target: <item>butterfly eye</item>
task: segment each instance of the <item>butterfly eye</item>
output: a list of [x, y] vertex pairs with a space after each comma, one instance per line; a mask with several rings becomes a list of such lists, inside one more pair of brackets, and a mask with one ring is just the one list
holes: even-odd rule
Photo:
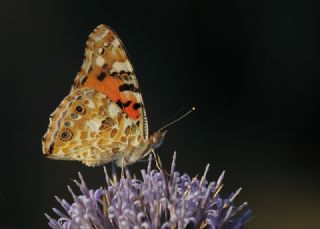
[[85, 108], [79, 105], [77, 106], [76, 107], [76, 112], [82, 114], [84, 114], [86, 112]]
[[70, 130], [63, 130], [60, 134], [60, 139], [64, 141], [67, 141], [71, 139], [73, 134], [72, 133]]

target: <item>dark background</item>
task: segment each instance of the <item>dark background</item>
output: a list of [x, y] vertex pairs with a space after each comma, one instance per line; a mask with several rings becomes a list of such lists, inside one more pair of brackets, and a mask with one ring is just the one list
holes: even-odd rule
[[[267, 0], [261, 1], [143, 1], [15, 1], [0, 2], [0, 50], [1, 107], [0, 228], [48, 228], [44, 212], [54, 215], [51, 208], [59, 206], [54, 199], [54, 194], [71, 200], [66, 186], [72, 183], [70, 178], [77, 178], [77, 171], [81, 171], [90, 187], [97, 187], [105, 182], [102, 167], [88, 168], [77, 162], [54, 161], [42, 157], [41, 138], [47, 128], [49, 115], [68, 93], [74, 78], [82, 63], [85, 40], [94, 27], [102, 23], [109, 25], [118, 33], [125, 45], [135, 67], [147, 109], [151, 130], [155, 130], [165, 124], [181, 108], [186, 110], [193, 105], [197, 107], [196, 112], [170, 128], [166, 139], [160, 150], [162, 160], [168, 169], [173, 151], [178, 151], [177, 166], [179, 171], [185, 171], [193, 176], [203, 171], [207, 162], [211, 164], [210, 180], [216, 179], [223, 169], [227, 171], [224, 183], [224, 195], [243, 186], [237, 204], [247, 200], [255, 215], [245, 228], [274, 229], [319, 228], [319, 212], [320, 198], [319, 171], [320, 84], [319, 77], [319, 24], [318, 9], [312, 1]], [[139, 163], [130, 168], [137, 172], [146, 165]]]

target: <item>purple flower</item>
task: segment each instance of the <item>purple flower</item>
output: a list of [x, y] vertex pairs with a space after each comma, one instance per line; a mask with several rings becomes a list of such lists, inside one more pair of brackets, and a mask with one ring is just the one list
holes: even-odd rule
[[54, 229], [93, 229], [114, 228], [129, 229], [148, 228], [152, 229], [163, 228], [196, 228], [225, 229], [241, 229], [251, 215], [251, 210], [247, 210], [240, 214], [240, 212], [248, 203], [244, 203], [237, 208], [232, 202], [242, 189], [239, 189], [227, 198], [220, 197], [219, 192], [222, 187], [222, 182], [224, 175], [224, 171], [216, 182], [207, 182], [206, 177], [209, 168], [208, 164], [203, 175], [200, 180], [196, 177], [192, 178], [186, 174], [181, 175], [175, 169], [175, 164], [176, 154], [174, 154], [170, 175], [161, 169], [151, 169], [151, 157], [150, 155], [147, 170], [141, 170], [142, 180], [132, 177], [128, 169], [125, 169], [119, 180], [114, 169], [112, 172], [112, 178], [108, 176], [106, 169], [104, 168], [106, 176], [106, 187], [95, 190], [88, 188], [79, 172], [80, 181], [74, 181], [79, 188], [82, 194], [77, 197], [69, 186], [68, 190], [72, 194], [74, 202], [71, 204], [62, 199], [56, 198], [64, 210], [63, 212], [55, 208], [52, 210], [58, 215], [59, 219], [57, 220], [45, 214], [49, 221], [49, 226]]

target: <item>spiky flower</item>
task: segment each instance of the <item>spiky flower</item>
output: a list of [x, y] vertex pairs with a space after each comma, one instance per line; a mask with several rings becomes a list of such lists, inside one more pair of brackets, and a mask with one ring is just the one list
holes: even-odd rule
[[73, 203], [71, 204], [62, 199], [56, 198], [63, 208], [65, 213], [55, 208], [52, 209], [60, 218], [57, 220], [45, 214], [49, 221], [49, 226], [54, 229], [93, 229], [116, 228], [131, 229], [148, 228], [152, 229], [165, 228], [176, 228], [180, 229], [185, 228], [240, 229], [251, 216], [251, 210], [248, 210], [241, 214], [238, 212], [248, 204], [246, 202], [237, 208], [233, 203], [233, 201], [240, 191], [240, 189], [225, 198], [220, 197], [219, 192], [222, 188], [223, 172], [217, 181], [208, 183], [206, 176], [209, 168], [209, 164], [206, 168], [203, 176], [199, 179], [196, 177], [192, 178], [186, 174], [181, 175], [175, 169], [175, 164], [176, 154], [174, 154], [170, 175], [161, 169], [151, 169], [151, 157], [150, 155], [147, 170], [141, 170], [142, 179], [140, 180], [131, 176], [127, 168], [118, 180], [115, 169], [112, 172], [112, 178], [108, 176], [105, 168], [106, 182], [106, 187], [95, 190], [88, 188], [81, 174], [79, 173], [80, 182], [76, 180], [74, 181], [81, 191], [81, 195], [77, 196], [69, 186], [68, 188], [73, 197]]

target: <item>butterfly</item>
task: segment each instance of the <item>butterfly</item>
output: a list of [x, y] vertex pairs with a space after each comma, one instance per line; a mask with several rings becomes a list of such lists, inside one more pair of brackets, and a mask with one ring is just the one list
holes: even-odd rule
[[113, 30], [105, 25], [99, 25], [89, 36], [86, 45], [84, 59], [82, 66], [76, 77], [70, 92], [51, 115], [48, 129], [42, 140], [43, 154], [48, 158], [60, 160], [74, 160], [79, 161], [88, 166], [96, 166], [115, 161], [118, 166], [128, 165], [140, 160], [162, 144], [166, 131], [159, 131], [149, 134], [146, 112], [139, 86], [134, 70], [123, 45], [120, 39]]

